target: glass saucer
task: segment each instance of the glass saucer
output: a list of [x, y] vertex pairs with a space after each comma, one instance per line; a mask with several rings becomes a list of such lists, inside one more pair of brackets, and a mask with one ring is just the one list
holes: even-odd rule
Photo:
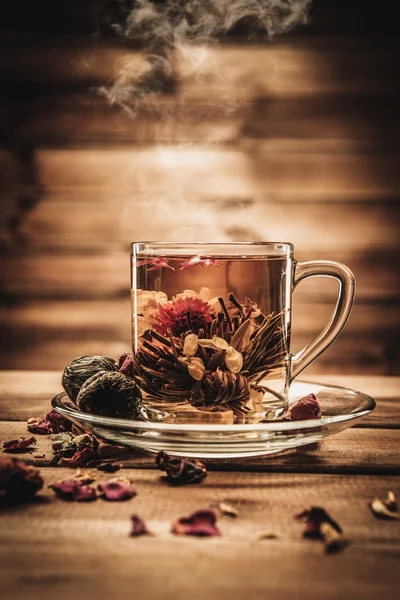
[[164, 451], [180, 456], [207, 458], [244, 458], [272, 454], [322, 440], [326, 436], [334, 434], [354, 425], [365, 416], [372, 412], [376, 405], [375, 401], [364, 393], [342, 387], [311, 382], [295, 381], [291, 386], [289, 394], [289, 405], [312, 392], [316, 395], [322, 411], [322, 418], [313, 420], [270, 422], [255, 424], [179, 424], [159, 422], [141, 421], [103, 417], [81, 412], [63, 391], [52, 400], [52, 405], [60, 414], [99, 437], [109, 441], [154, 452]]

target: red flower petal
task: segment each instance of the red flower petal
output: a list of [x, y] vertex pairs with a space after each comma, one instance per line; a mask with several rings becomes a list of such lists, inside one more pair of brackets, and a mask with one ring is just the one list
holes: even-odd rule
[[216, 526], [216, 521], [217, 517], [214, 511], [207, 509], [197, 511], [187, 517], [183, 517], [177, 520], [171, 527], [171, 532], [177, 535], [213, 536], [220, 536], [221, 534], [219, 530]]
[[67, 458], [63, 457], [59, 460], [58, 465], [64, 467], [72, 467], [70, 468], [89, 466], [97, 466], [99, 463], [99, 457], [96, 451], [90, 448], [85, 448], [75, 452], [71, 458]]
[[126, 376], [130, 378], [134, 378], [134, 364], [133, 359], [130, 353], [123, 353], [119, 359], [119, 372]]
[[159, 305], [154, 326], [158, 332], [165, 336], [170, 330], [173, 335], [179, 336], [187, 331], [191, 330], [194, 333], [198, 333], [200, 329], [205, 328], [207, 324], [212, 320], [210, 314], [209, 305], [198, 298], [190, 297], [178, 298], [163, 305]]
[[58, 496], [64, 498], [62, 499], [77, 501], [92, 501], [97, 499], [97, 496], [95, 488], [91, 487], [76, 479], [67, 479], [55, 483], [49, 486], [51, 488], [55, 491]]
[[72, 423], [66, 419], [54, 409], [53, 409], [42, 418], [32, 418], [27, 421], [27, 427], [29, 432], [43, 435], [52, 434], [71, 431]]
[[184, 270], [192, 267], [196, 265], [199, 265], [203, 267], [210, 266], [215, 266], [219, 268], [220, 266], [219, 262], [213, 258], [203, 258], [199, 256], [195, 256], [180, 264], [178, 270]]
[[286, 414], [285, 417], [290, 418], [294, 421], [306, 420], [313, 419], [321, 419], [321, 412], [319, 404], [314, 394], [312, 393], [307, 396], [299, 400], [296, 404], [292, 406]]
[[27, 452], [33, 450], [35, 446], [36, 442], [36, 438], [32, 437], [28, 438], [20, 437], [20, 438], [13, 440], [8, 441], [3, 443], [4, 452], [9, 453]]
[[0, 502], [11, 504], [17, 504], [31, 500], [38, 490], [43, 487], [43, 480], [38, 469], [30, 465], [26, 465], [23, 461], [13, 457], [0, 458]]
[[104, 498], [109, 501], [122, 501], [127, 500], [136, 496], [137, 492], [131, 486], [129, 480], [124, 479], [120, 478], [115, 478], [98, 484], [98, 489], [101, 493]]
[[132, 526], [131, 533], [130, 531], [130, 536], [136, 537], [144, 535], [151, 535], [151, 533], [148, 529], [146, 524], [141, 517], [136, 514], [135, 514], [131, 516]]

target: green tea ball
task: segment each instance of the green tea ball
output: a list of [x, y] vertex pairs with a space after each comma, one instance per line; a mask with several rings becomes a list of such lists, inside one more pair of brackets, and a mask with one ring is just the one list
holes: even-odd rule
[[67, 365], [62, 376], [62, 385], [71, 400], [76, 401], [80, 389], [84, 382], [95, 374], [100, 371], [108, 371], [113, 372], [118, 371], [119, 368], [117, 363], [111, 358], [104, 356], [98, 356], [80, 356]]
[[85, 381], [80, 390], [77, 399], [78, 408], [84, 412], [102, 416], [134, 419], [138, 417], [141, 408], [142, 394], [135, 381], [119, 372], [105, 371], [100, 371]]

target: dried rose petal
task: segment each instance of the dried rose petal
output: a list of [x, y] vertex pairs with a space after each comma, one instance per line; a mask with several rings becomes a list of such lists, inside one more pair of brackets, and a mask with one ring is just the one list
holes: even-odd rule
[[70, 431], [72, 427], [72, 423], [66, 419], [54, 409], [53, 409], [42, 418], [32, 418], [27, 420], [27, 427], [30, 432], [42, 435], [53, 434], [68, 431]]
[[97, 499], [97, 494], [95, 488], [84, 484], [83, 480], [75, 479], [66, 479], [57, 482], [49, 486], [60, 497], [67, 500], [80, 501], [92, 501]]
[[205, 465], [200, 461], [194, 458], [184, 458], [171, 456], [164, 452], [160, 452], [156, 457], [156, 466], [161, 470], [166, 472], [166, 479], [170, 482], [176, 485], [180, 485], [188, 483], [199, 483], [206, 477], [207, 473]]
[[9, 453], [28, 452], [34, 449], [36, 442], [36, 438], [32, 437], [28, 438], [20, 437], [20, 438], [8, 441], [3, 443], [3, 448], [4, 452]]
[[131, 482], [127, 479], [119, 478], [115, 478], [98, 484], [98, 489], [102, 495], [105, 500], [112, 501], [122, 501], [127, 500], [136, 496], [137, 492], [131, 486]]
[[119, 463], [106, 462], [104, 463], [100, 463], [97, 467], [98, 470], [109, 473], [113, 473], [121, 469], [122, 465]]
[[106, 442], [100, 441], [97, 448], [97, 452], [98, 456], [102, 459], [111, 458], [115, 458], [119, 457], [122, 453], [127, 451], [127, 447], [122, 445], [112, 444]]
[[220, 267], [219, 263], [216, 259], [212, 258], [203, 258], [197, 255], [191, 258], [184, 262], [179, 266], [178, 270], [184, 270], [188, 268], [192, 267], [196, 265], [199, 265], [203, 267], [210, 266]]
[[314, 394], [312, 393], [307, 396], [297, 401], [289, 410], [285, 415], [285, 417], [295, 421], [314, 419], [321, 419], [321, 412], [319, 404]]
[[175, 271], [174, 267], [170, 266], [165, 258], [161, 257], [157, 257], [157, 258], [150, 259], [146, 259], [139, 261], [135, 262], [137, 267], [144, 266], [150, 264], [153, 266], [147, 270], [150, 271], [159, 270], [165, 267], [171, 270]]
[[0, 502], [4, 503], [13, 504], [21, 503], [31, 500], [38, 490], [43, 487], [43, 480], [38, 469], [32, 466], [26, 464], [22, 461], [13, 457], [0, 458]]
[[339, 524], [321, 507], [312, 507], [305, 510], [295, 516], [296, 519], [302, 519], [306, 521], [306, 527], [303, 533], [304, 537], [314, 538], [323, 540], [324, 542], [326, 552], [335, 552], [344, 548], [347, 544], [347, 540], [344, 538], [342, 530]]
[[212, 510], [206, 509], [208, 510], [200, 510], [193, 513], [187, 517], [182, 517], [172, 524], [171, 532], [177, 535], [213, 536], [220, 536], [221, 534], [219, 530], [216, 526], [216, 522], [217, 518], [216, 513]]
[[130, 353], [123, 353], [119, 359], [119, 372], [128, 377], [133, 378], [134, 376], [134, 364], [132, 356]]
[[130, 531], [130, 536], [135, 537], [141, 536], [144, 535], [152, 535], [150, 531], [148, 529], [146, 524], [141, 517], [136, 514], [135, 514], [131, 516], [132, 526], [131, 533]]
[[69, 467], [73, 468], [78, 467], [91, 466], [89, 467], [96, 466], [99, 462], [99, 457], [96, 451], [90, 448], [85, 448], [82, 450], [76, 451], [71, 458], [67, 458], [63, 457], [58, 461], [58, 465], [64, 467]]

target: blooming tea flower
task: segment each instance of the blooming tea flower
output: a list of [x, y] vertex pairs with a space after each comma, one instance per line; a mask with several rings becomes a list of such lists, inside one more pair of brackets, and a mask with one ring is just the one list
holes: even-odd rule
[[208, 304], [198, 298], [188, 297], [186, 298], [178, 298], [165, 304], [159, 305], [154, 328], [163, 335], [166, 335], [170, 330], [173, 335], [178, 337], [187, 331], [191, 331], [196, 334], [210, 322], [211, 318]]

